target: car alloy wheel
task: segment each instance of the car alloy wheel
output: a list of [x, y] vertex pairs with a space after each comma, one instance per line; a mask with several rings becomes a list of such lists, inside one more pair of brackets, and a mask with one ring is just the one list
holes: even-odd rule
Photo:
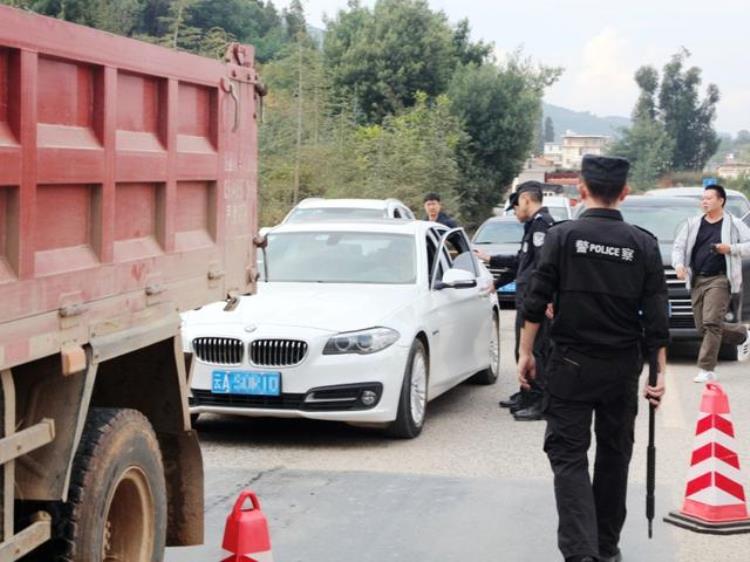
[[490, 339], [490, 369], [495, 376], [499, 375], [500, 365], [500, 351], [499, 328], [499, 322], [497, 316], [493, 314], [493, 320], [492, 333]]
[[426, 407], [427, 387], [427, 369], [425, 357], [422, 352], [415, 353], [412, 361], [410, 393], [410, 397], [411, 415], [413, 423], [417, 426], [421, 426], [424, 420]]

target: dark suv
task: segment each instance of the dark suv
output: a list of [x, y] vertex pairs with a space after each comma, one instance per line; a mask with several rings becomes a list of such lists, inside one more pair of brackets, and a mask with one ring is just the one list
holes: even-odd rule
[[[684, 281], [677, 279], [675, 272], [671, 265], [672, 246], [677, 234], [687, 219], [701, 212], [697, 202], [693, 198], [681, 197], [638, 196], [634, 195], [626, 198], [621, 207], [625, 221], [648, 230], [658, 237], [669, 290], [670, 318], [670, 332], [673, 340], [698, 340], [700, 337], [695, 326], [689, 292]], [[731, 308], [727, 315], [727, 321], [750, 323], [750, 259], [744, 259], [743, 264], [743, 293], [733, 300]], [[737, 360], [739, 351], [736, 346], [722, 346], [720, 357], [725, 360]]]

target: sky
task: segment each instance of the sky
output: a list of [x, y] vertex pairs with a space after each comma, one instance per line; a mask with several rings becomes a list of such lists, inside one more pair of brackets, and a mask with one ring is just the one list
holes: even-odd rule
[[[519, 47], [537, 62], [566, 69], [561, 79], [547, 91], [544, 101], [578, 111], [589, 111], [600, 116], [614, 115], [629, 116], [639, 93], [632, 76], [639, 66], [649, 64], [660, 69], [682, 46], [693, 54], [688, 62], [703, 69], [702, 95], [708, 82], [717, 84], [723, 96], [718, 105], [716, 127], [719, 131], [734, 134], [740, 129], [750, 129], [750, 36], [746, 28], [750, 19], [750, 2], [746, 0], [626, 0], [622, 2], [605, 2], [601, 0], [568, 0], [560, 2], [543, 0], [429, 0], [431, 8], [444, 11], [452, 23], [468, 18], [474, 38], [494, 43], [499, 58]], [[331, 17], [346, 6], [346, 0], [303, 0], [308, 22], [324, 29], [324, 13]], [[285, 0], [276, 0], [276, 6], [283, 7], [289, 3]], [[361, 0], [364, 5], [373, 6], [376, 0]]]

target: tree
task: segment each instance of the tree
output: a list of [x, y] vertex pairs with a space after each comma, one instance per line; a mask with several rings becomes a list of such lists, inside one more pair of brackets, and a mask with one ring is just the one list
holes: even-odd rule
[[477, 43], [472, 43], [470, 39], [470, 25], [467, 19], [462, 19], [456, 26], [453, 35], [454, 55], [460, 65], [474, 64], [480, 66], [490, 59], [493, 49], [493, 44], [488, 44], [481, 41]]
[[463, 177], [459, 190], [461, 212], [468, 222], [477, 222], [486, 216], [488, 210], [499, 203], [502, 191], [520, 171], [533, 147], [534, 132], [539, 122], [544, 88], [550, 85], [559, 77], [561, 70], [555, 68], [535, 67], [518, 53], [502, 66], [488, 65], [479, 66], [471, 65], [460, 68], [456, 73], [448, 92], [454, 112], [461, 120], [470, 139], [461, 152], [459, 163]]
[[547, 116], [544, 122], [544, 142], [551, 143], [555, 141], [555, 132], [554, 123], [551, 117]]
[[708, 85], [706, 98], [700, 102], [698, 89], [701, 83], [701, 70], [695, 67], [684, 70], [684, 64], [690, 54], [684, 49], [672, 57], [663, 70], [660, 81], [659, 71], [649, 65], [638, 69], [634, 77], [641, 92], [633, 111], [633, 126], [622, 131], [621, 139], [611, 148], [610, 153], [628, 158], [631, 162], [631, 184], [640, 188], [652, 187], [662, 175], [674, 170], [683, 171], [701, 171], [720, 146], [720, 140], [713, 127], [715, 116], [715, 106], [719, 99], [719, 89], [713, 84]]
[[650, 66], [644, 66], [637, 70], [635, 76], [635, 80], [641, 91], [632, 116], [634, 121], [644, 120], [651, 121], [655, 120], [657, 116], [656, 100], [655, 99], [657, 90], [659, 86], [659, 75], [657, 70]]
[[303, 7], [300, 0], [292, 0], [288, 8], [285, 9], [283, 13], [283, 18], [286, 25], [286, 33], [289, 40], [296, 41], [307, 33], [307, 26]]
[[634, 122], [633, 126], [623, 132], [620, 139], [609, 150], [610, 154], [628, 159], [631, 163], [629, 182], [631, 186], [637, 189], [646, 189], [655, 187], [659, 179], [673, 168], [672, 158], [674, 151], [674, 143], [660, 122], [645, 118], [641, 118]]
[[457, 63], [457, 50], [466, 58], [481, 57], [482, 49], [472, 50], [463, 34], [468, 32], [467, 28], [454, 32], [443, 13], [431, 11], [426, 0], [378, 0], [373, 10], [362, 7], [358, 0], [350, 0], [347, 10], [342, 10], [334, 20], [328, 22], [324, 46], [327, 65], [330, 69], [332, 85], [339, 97], [355, 100], [363, 122], [379, 123], [387, 116], [414, 105], [417, 91], [433, 97], [445, 92]]
[[675, 145], [673, 159], [673, 164], [677, 169], [694, 170], [702, 169], [717, 149], [720, 141], [713, 127], [716, 111], [716, 105], [720, 98], [719, 90], [715, 84], [708, 84], [706, 98], [700, 102], [698, 89], [701, 83], [701, 70], [695, 66], [684, 70], [685, 63], [691, 54], [684, 49], [672, 57], [663, 70], [659, 97], [659, 117], [667, 133], [674, 141]]

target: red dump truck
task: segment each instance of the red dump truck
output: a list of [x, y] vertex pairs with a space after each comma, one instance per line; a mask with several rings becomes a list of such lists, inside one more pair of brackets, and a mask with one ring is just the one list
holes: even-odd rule
[[159, 562], [166, 546], [203, 542], [203, 475], [200, 448], [189, 421], [187, 376], [180, 339], [180, 311], [254, 290], [257, 175], [257, 113], [263, 89], [255, 68], [253, 47], [232, 45], [222, 63], [0, 6], [0, 437], [0, 561], [33, 560]]

